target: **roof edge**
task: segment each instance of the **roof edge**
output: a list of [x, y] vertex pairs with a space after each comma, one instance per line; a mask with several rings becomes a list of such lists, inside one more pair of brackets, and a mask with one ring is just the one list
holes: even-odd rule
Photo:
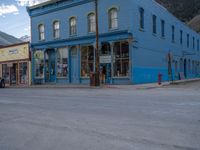
[[21, 42], [23, 43], [18, 43], [14, 44], [1, 46], [0, 49], [11, 47], [16, 46], [27, 44], [30, 44], [30, 42]]

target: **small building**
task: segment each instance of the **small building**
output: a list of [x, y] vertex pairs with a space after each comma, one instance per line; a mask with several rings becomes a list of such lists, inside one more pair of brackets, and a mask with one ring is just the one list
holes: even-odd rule
[[[162, 75], [162, 80], [165, 81], [199, 77], [200, 73], [200, 48], [199, 43], [200, 39], [200, 35], [181, 22], [160, 5], [153, 0], [98, 0], [99, 31], [100, 57], [100, 66], [102, 82], [110, 84], [136, 84], [157, 82], [159, 75]], [[88, 84], [90, 73], [94, 71], [95, 61], [95, 34], [96, 30], [95, 25], [95, 0], [51, 0], [34, 6], [26, 8], [31, 18], [31, 32], [32, 66], [32, 79], [33, 83], [59, 83], [82, 84]]]
[[25, 42], [27, 43], [21, 43], [12, 45], [4, 46], [0, 48], [0, 77], [4, 78], [7, 86], [27, 86], [31, 84], [31, 65], [29, 47], [29, 42]]

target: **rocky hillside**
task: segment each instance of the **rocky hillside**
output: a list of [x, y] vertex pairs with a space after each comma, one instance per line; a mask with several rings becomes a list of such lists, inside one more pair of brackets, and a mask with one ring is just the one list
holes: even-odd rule
[[192, 28], [199, 32], [200, 32], [200, 17], [197, 15], [200, 15], [200, 0], [155, 0], [159, 3], [165, 7], [173, 14], [182, 21], [189, 24]]

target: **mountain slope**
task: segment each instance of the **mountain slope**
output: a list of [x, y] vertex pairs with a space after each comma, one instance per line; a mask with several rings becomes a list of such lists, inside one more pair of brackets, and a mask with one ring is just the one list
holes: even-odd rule
[[22, 41], [18, 39], [13, 36], [12, 36], [0, 31], [0, 46], [11, 45], [9, 44], [14, 44], [22, 42]]
[[198, 15], [192, 19], [188, 24], [188, 25], [198, 32], [200, 33], [200, 15]]
[[[200, 15], [200, 0], [155, 0], [159, 3], [165, 7], [174, 15], [182, 21], [189, 24], [190, 27], [197, 31], [200, 31], [200, 27], [197, 26], [200, 24], [200, 21], [197, 16]], [[192, 20], [194, 21], [191, 21]]]

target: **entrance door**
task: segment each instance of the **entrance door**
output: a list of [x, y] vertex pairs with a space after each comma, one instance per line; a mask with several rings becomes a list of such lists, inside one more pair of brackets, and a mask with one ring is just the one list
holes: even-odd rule
[[17, 63], [15, 63], [11, 66], [13, 67], [10, 67], [10, 84], [12, 85], [16, 85], [17, 83], [17, 70], [18, 66], [17, 68]]
[[56, 78], [55, 69], [55, 50], [53, 49], [49, 49], [51, 50], [47, 50], [45, 54], [45, 71], [46, 69], [45, 74], [45, 81], [48, 82], [55, 82]]
[[70, 58], [71, 62], [70, 60], [70, 80], [72, 84], [78, 84], [79, 82], [78, 67], [78, 54], [77, 49], [76, 47], [72, 47], [70, 51], [71, 60]]
[[28, 79], [29, 81], [28, 74], [28, 63], [26, 62], [23, 62], [19, 63], [19, 83], [22, 84], [28, 84]]
[[186, 79], [187, 77], [187, 60], [185, 58], [184, 63], [184, 75]]
[[110, 84], [111, 80], [111, 64], [109, 63], [105, 64], [101, 64], [101, 68], [100, 66], [101, 70], [101, 83], [104, 84]]

